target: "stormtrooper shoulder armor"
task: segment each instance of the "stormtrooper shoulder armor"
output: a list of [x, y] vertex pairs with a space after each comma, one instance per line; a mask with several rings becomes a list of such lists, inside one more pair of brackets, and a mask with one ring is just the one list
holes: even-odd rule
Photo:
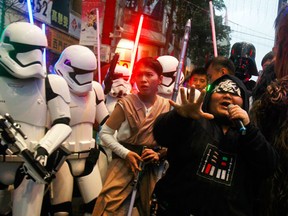
[[105, 101], [105, 97], [103, 89], [100, 83], [99, 83], [95, 81], [93, 81], [92, 84], [94, 90], [96, 94], [97, 100], [99, 101], [96, 101], [97, 103], [98, 104], [102, 102], [103, 101]]
[[49, 74], [47, 77], [48, 80], [51, 87], [52, 92], [59, 96], [63, 98], [63, 99], [66, 103], [70, 103], [70, 94], [69, 89], [66, 82], [63, 77], [53, 74]]

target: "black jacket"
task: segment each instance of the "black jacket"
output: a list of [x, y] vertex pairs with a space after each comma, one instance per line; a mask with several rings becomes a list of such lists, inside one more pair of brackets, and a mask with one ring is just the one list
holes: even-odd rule
[[[274, 150], [257, 128], [252, 125], [248, 125], [246, 135], [240, 135], [235, 128], [230, 128], [228, 132], [224, 134], [217, 120], [208, 120], [204, 119], [196, 120], [181, 117], [174, 109], [170, 112], [160, 115], [155, 122], [153, 133], [158, 144], [169, 148], [167, 157], [170, 165], [166, 174], [156, 185], [155, 192], [160, 204], [167, 208], [167, 215], [213, 215], [253, 215], [253, 206], [259, 183], [267, 177], [272, 174], [276, 164], [276, 155]], [[224, 76], [216, 80], [212, 85], [212, 90], [216, 84], [222, 81], [225, 77], [233, 80], [239, 84], [244, 103], [245, 110], [248, 110], [248, 97], [245, 88], [240, 80], [234, 77]], [[203, 105], [203, 110], [206, 110], [209, 103], [212, 91], [206, 94]]]

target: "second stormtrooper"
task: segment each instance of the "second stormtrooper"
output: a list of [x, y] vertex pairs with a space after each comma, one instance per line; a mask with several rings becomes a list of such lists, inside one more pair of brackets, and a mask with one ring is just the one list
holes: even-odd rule
[[[112, 112], [119, 98], [121, 98], [129, 94], [131, 94], [131, 91], [132, 87], [130, 81], [130, 77], [131, 75], [127, 67], [116, 65], [115, 70], [111, 78], [112, 82], [110, 87], [104, 86], [104, 88], [110, 88], [110, 90], [106, 96], [105, 94], [106, 101], [106, 105], [110, 114]], [[107, 78], [106, 76], [105, 79]]]
[[92, 51], [86, 47], [79, 45], [72, 45], [64, 49], [54, 68], [54, 72], [63, 77], [66, 81], [69, 87], [71, 95], [71, 102], [70, 104], [72, 133], [63, 144], [67, 148], [72, 152], [57, 174], [52, 186], [54, 192], [52, 202], [54, 215], [66, 215], [71, 214], [72, 208], [71, 204], [73, 192], [73, 186], [74, 178], [77, 183], [85, 205], [85, 215], [91, 215], [96, 199], [102, 188], [102, 183], [104, 180], [108, 163], [106, 155], [98, 148], [93, 137], [93, 125], [95, 121], [100, 125], [105, 122], [109, 115], [108, 111], [105, 104], [105, 99], [102, 87], [98, 82], [92, 80], [97, 67], [96, 57]]
[[[175, 83], [176, 76], [177, 70], [179, 63], [178, 59], [172, 56], [168, 55], [162, 55], [164, 56], [160, 56], [156, 59], [159, 61], [163, 68], [163, 76], [162, 83], [159, 85], [158, 90], [158, 95], [159, 95], [165, 98], [172, 99]], [[184, 75], [181, 70], [179, 87], [181, 87], [183, 82], [184, 82]], [[181, 103], [180, 91], [179, 93], [178, 91], [178, 97], [177, 95], [176, 101], [177, 103]], [[195, 99], [199, 97], [200, 93], [197, 89], [195, 92]]]

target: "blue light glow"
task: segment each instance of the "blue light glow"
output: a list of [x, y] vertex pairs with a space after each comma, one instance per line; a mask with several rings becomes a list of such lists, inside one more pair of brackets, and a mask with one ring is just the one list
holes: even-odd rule
[[29, 20], [31, 24], [34, 24], [33, 13], [31, 4], [31, 0], [27, 0], [28, 12], [29, 16]]
[[[45, 71], [47, 75], [46, 62], [46, 48], [44, 48], [43, 53], [43, 68]], [[43, 22], [42, 26], [42, 30], [45, 35], [46, 35], [46, 26]]]

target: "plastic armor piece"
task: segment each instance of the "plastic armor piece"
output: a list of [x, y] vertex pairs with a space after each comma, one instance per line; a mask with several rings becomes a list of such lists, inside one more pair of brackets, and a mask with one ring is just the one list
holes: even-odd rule
[[[34, 77], [37, 78], [43, 78], [46, 76], [46, 72], [43, 68], [42, 61], [42, 56], [43, 48], [47, 46], [47, 40], [41, 29], [38, 27], [25, 22], [17, 22], [9, 25], [4, 31], [1, 38], [0, 55], [1, 56], [0, 65], [13, 76], [22, 79]], [[29, 29], [29, 31], [25, 31], [25, 29]]]
[[131, 87], [130, 79], [131, 73], [130, 75], [129, 69], [123, 66], [117, 65], [113, 76], [113, 81], [112, 86], [110, 91], [106, 96], [106, 105], [109, 112], [109, 113], [113, 113], [112, 112], [116, 103], [118, 99], [131, 93], [132, 85]]
[[[53, 92], [61, 97], [66, 103], [70, 103], [70, 96], [69, 89], [64, 79], [59, 76], [53, 74], [49, 74], [48, 77], [50, 84], [50, 86]], [[63, 89], [63, 88], [65, 88], [64, 92]], [[65, 113], [67, 113], [66, 110]], [[69, 117], [71, 116], [66, 116]]]
[[[158, 90], [158, 94], [162, 96], [167, 98], [167, 94], [170, 99], [173, 93], [173, 89], [175, 84], [176, 73], [179, 62], [175, 57], [167, 55], [165, 55], [157, 58], [158, 62], [159, 61], [163, 68], [163, 76], [162, 83], [159, 85]], [[180, 85], [184, 80], [184, 76], [182, 72], [181, 74]]]
[[[65, 124], [55, 124], [55, 125], [51, 127], [51, 128], [46, 134], [39, 142], [39, 146], [43, 147], [44, 148], [48, 151], [48, 154], [50, 154], [68, 137], [71, 132], [71, 127]], [[58, 132], [61, 131], [61, 133]]]
[[128, 68], [127, 68], [123, 66], [117, 65], [113, 76], [113, 82], [111, 90], [109, 93], [110, 96], [119, 98], [128, 94], [130, 94], [131, 88], [132, 88], [129, 80], [131, 75]]
[[[39, 141], [39, 145], [47, 150], [48, 154], [50, 154], [68, 137], [71, 132], [71, 127], [68, 125], [63, 123], [53, 124], [56, 119], [66, 118], [70, 119], [70, 110], [68, 104], [70, 103], [70, 99], [69, 90], [66, 83], [64, 79], [56, 75], [49, 74], [47, 78], [49, 81], [51, 89], [56, 96], [48, 101], [50, 120], [52, 125], [48, 131], [43, 138]], [[61, 133], [58, 132], [61, 131]]]
[[78, 152], [89, 151], [90, 149], [95, 147], [95, 141], [93, 137], [93, 132], [91, 126], [94, 124], [95, 120], [100, 124], [107, 118], [109, 114], [105, 105], [103, 89], [99, 83], [95, 81], [92, 81], [93, 90], [88, 92], [85, 97], [80, 97], [77, 95], [71, 93], [71, 104], [70, 102], [71, 116], [72, 116], [70, 124], [72, 128], [72, 132], [70, 136], [63, 143], [64, 146], [72, 152]]
[[[46, 37], [40, 28], [29, 23], [12, 23], [4, 30], [2, 39], [3, 41], [0, 45], [1, 54], [0, 63], [0, 114], [9, 113], [17, 123], [21, 125], [22, 130], [27, 136], [26, 144], [31, 153], [35, 151], [35, 147], [40, 143], [46, 143], [45, 138], [50, 143], [53, 136], [57, 138], [58, 145], [64, 141], [59, 139], [59, 137], [65, 138], [62, 129], [54, 130], [64, 124], [66, 136], [69, 134], [69, 127], [70, 111], [68, 102], [64, 100], [65, 96], [60, 95], [69, 95], [69, 91], [65, 80], [53, 84], [53, 79], [49, 76], [45, 79], [45, 72], [42, 66], [42, 52], [38, 52], [39, 48], [47, 45]], [[14, 185], [13, 198], [13, 216], [20, 216], [40, 215], [45, 185], [37, 183], [30, 179], [27, 179], [18, 173], [19, 168], [23, 165], [23, 160], [17, 155], [4, 155], [1, 151], [0, 160], [0, 183], [6, 185]], [[7, 62], [8, 60], [6, 53], [15, 57], [17, 63], [10, 67]], [[51, 86], [59, 84], [61, 83], [62, 93], [56, 94]], [[56, 142], [52, 146], [42, 145], [49, 148], [46, 151], [51, 152], [58, 147]], [[48, 121], [52, 122], [53, 128], [46, 134]], [[20, 53], [22, 49], [28, 47], [29, 51]], [[4, 200], [0, 199], [0, 208]], [[15, 77], [10, 79], [11, 75]], [[11, 63], [15, 61], [11, 59]], [[48, 113], [50, 114], [50, 119]]]
[[54, 67], [54, 71], [65, 79], [69, 87], [71, 92], [80, 96], [83, 95], [92, 90], [92, 85], [91, 80], [93, 80], [93, 73], [96, 71], [97, 65], [96, 57], [92, 51], [86, 47], [79, 45], [73, 45], [64, 49], [59, 59], [56, 63]]
[[[159, 95], [165, 98], [172, 99], [175, 82], [176, 75], [179, 62], [175, 57], [167, 55], [165, 55], [157, 58], [157, 59], [160, 63], [162, 65], [163, 71], [163, 77], [162, 82], [158, 87], [158, 95]], [[196, 89], [195, 90], [195, 101], [197, 100], [200, 95], [200, 91]], [[180, 90], [179, 92], [176, 101], [177, 103], [181, 104], [182, 102], [180, 95]], [[184, 75], [182, 72], [181, 74], [179, 86], [183, 83], [184, 79]], [[189, 90], [185, 87], [185, 94], [187, 95], [189, 94]]]
[[[175, 82], [176, 77], [177, 69], [179, 62], [175, 57], [167, 55], [165, 55], [157, 58], [157, 59], [160, 63], [162, 65], [163, 71], [163, 77], [162, 82], [158, 87], [158, 95], [159, 95], [165, 98], [172, 99]], [[182, 72], [181, 74], [179, 86], [181, 86], [181, 85], [184, 80], [184, 76]], [[176, 100], [177, 103], [182, 103], [180, 95], [180, 90]], [[187, 92], [187, 90], [185, 87], [185, 91]]]
[[[54, 68], [56, 72], [66, 80], [70, 88], [71, 103], [70, 104], [71, 118], [70, 125], [72, 128], [72, 132], [68, 138], [62, 144], [73, 153], [67, 158], [66, 162], [56, 174], [56, 177], [53, 181], [53, 195], [52, 204], [61, 206], [62, 203], [68, 202], [72, 202], [73, 186], [73, 180], [77, 182], [80, 191], [85, 204], [86, 204], [97, 198], [102, 188], [102, 182], [105, 177], [108, 164], [107, 158], [100, 150], [100, 153], [93, 137], [93, 127], [95, 120], [100, 125], [105, 122], [109, 115], [105, 104], [105, 96], [101, 85], [97, 82], [93, 80], [93, 73], [96, 68], [96, 58], [93, 52], [87, 48], [80, 45], [73, 45], [66, 48], [61, 55]], [[73, 69], [73, 75], [76, 79], [80, 78], [85, 81], [85, 85], [80, 85], [76, 83], [71, 78], [71, 69]], [[53, 215], [67, 215], [69, 211], [68, 209], [61, 209]], [[96, 188], [91, 191], [91, 181]], [[87, 59], [94, 62], [88, 64]], [[70, 65], [74, 67], [67, 66], [67, 59]]]
[[67, 84], [63, 78], [58, 76], [54, 74], [49, 74], [47, 77], [51, 90], [57, 97], [53, 97], [52, 99], [48, 100], [48, 105], [51, 107], [49, 112], [51, 121], [52, 124], [54, 120], [61, 118], [69, 118], [70, 120], [70, 110], [69, 105], [67, 108], [67, 106], [71, 101], [69, 90]]

